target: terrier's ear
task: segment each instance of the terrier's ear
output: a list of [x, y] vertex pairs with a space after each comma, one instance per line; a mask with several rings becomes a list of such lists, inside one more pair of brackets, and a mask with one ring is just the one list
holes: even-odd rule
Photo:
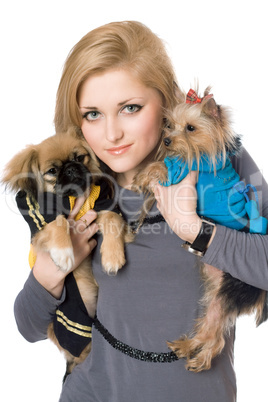
[[220, 119], [220, 106], [216, 104], [214, 98], [209, 98], [211, 99], [205, 100], [204, 105], [202, 109], [202, 111], [208, 115], [209, 116], [213, 117], [217, 119]]

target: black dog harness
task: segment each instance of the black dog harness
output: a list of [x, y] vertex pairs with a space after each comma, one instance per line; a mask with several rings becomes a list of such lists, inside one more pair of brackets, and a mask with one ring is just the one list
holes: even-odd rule
[[[57, 308], [53, 321], [54, 331], [60, 345], [74, 356], [78, 357], [86, 346], [91, 342], [91, 331], [93, 320], [88, 314], [80, 293], [75, 279], [73, 273], [69, 273], [65, 279], [65, 286], [66, 296], [64, 302]], [[67, 217], [73, 208], [75, 200], [74, 197], [64, 196], [59, 196], [50, 192], [39, 193], [37, 199], [24, 191], [20, 191], [16, 196], [16, 200], [18, 208], [23, 217], [30, 227], [32, 240], [34, 235], [61, 214]], [[117, 208], [113, 208], [113, 200], [109, 198], [109, 187], [105, 182], [97, 186], [92, 187], [90, 195], [81, 208], [76, 217], [78, 219], [91, 208], [97, 211], [108, 209], [118, 212]], [[35, 254], [31, 246], [29, 257], [29, 262], [31, 269], [35, 262]]]

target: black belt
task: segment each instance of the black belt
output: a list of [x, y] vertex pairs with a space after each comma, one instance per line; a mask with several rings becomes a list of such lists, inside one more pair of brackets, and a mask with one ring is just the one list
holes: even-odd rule
[[96, 316], [93, 323], [95, 327], [112, 347], [129, 356], [135, 359], [147, 362], [162, 363], [170, 363], [179, 359], [174, 352], [162, 353], [148, 352], [137, 349], [130, 346], [116, 339], [100, 322]]

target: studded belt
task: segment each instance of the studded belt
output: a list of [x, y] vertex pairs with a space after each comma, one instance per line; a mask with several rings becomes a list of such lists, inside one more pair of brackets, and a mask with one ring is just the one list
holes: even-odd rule
[[178, 360], [178, 358], [174, 352], [162, 353], [149, 352], [140, 350], [132, 347], [116, 339], [100, 322], [96, 316], [93, 323], [95, 327], [112, 347], [125, 354], [132, 358], [143, 361], [147, 362], [162, 363], [170, 363], [174, 361]]

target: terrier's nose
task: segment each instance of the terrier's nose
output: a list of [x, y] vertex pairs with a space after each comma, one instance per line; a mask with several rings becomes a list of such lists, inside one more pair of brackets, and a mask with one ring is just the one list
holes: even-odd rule
[[170, 145], [172, 141], [171, 140], [170, 138], [166, 137], [167, 138], [163, 138], [165, 139], [163, 140], [165, 145], [168, 146]]

